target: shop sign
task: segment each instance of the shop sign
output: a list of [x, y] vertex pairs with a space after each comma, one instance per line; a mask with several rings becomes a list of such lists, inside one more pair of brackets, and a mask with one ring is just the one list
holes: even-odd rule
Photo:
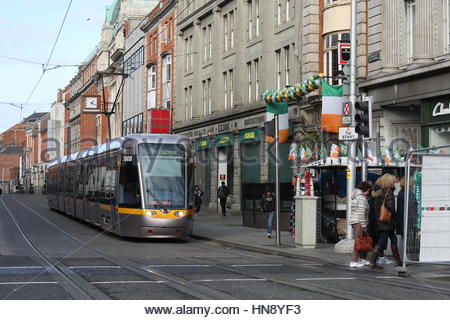
[[442, 102], [438, 102], [434, 107], [432, 115], [433, 117], [446, 115], [450, 114], [450, 102], [446, 107], [444, 103]]
[[215, 141], [216, 143], [216, 147], [221, 147], [233, 145], [234, 140], [234, 136], [231, 134], [225, 134], [217, 137]]
[[203, 138], [201, 139], [197, 139], [196, 142], [196, 150], [207, 149], [211, 148], [210, 147], [210, 139], [208, 138]]
[[241, 143], [247, 143], [260, 141], [260, 130], [258, 129], [250, 129], [252, 130], [247, 130], [240, 133], [240, 139], [239, 139]]

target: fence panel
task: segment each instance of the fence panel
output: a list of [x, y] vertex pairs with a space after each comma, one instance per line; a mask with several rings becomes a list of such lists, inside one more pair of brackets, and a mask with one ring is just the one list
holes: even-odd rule
[[404, 230], [406, 230], [404, 241], [404, 261], [411, 263], [450, 263], [450, 155], [442, 150], [447, 147], [429, 148], [411, 152], [406, 167], [406, 176], [405, 191], [412, 183], [412, 192], [405, 192]]

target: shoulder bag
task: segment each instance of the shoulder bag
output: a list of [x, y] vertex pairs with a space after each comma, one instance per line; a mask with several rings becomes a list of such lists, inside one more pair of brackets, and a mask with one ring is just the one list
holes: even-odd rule
[[379, 221], [387, 223], [390, 223], [392, 218], [392, 214], [385, 205], [385, 203], [388, 193], [388, 191], [387, 191], [383, 202], [380, 209], [380, 214]]

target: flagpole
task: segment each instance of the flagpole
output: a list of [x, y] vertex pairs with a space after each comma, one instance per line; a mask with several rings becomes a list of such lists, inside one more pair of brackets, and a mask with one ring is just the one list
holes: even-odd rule
[[280, 203], [279, 180], [279, 126], [279, 114], [275, 113], [274, 115], [275, 119], [275, 161], [276, 165], [275, 176], [275, 187], [276, 209], [276, 243], [279, 247], [281, 245], [280, 238]]

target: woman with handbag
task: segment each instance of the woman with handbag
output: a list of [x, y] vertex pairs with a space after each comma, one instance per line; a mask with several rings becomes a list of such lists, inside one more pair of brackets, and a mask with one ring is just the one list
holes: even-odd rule
[[355, 243], [353, 250], [352, 259], [350, 263], [350, 268], [357, 268], [369, 265], [368, 261], [362, 258], [363, 249], [370, 251], [372, 246], [371, 239], [367, 235], [367, 224], [368, 202], [367, 197], [372, 187], [369, 181], [362, 181], [353, 192], [351, 198], [351, 211], [349, 219], [349, 223], [352, 227], [354, 231]]
[[397, 217], [395, 207], [395, 200], [393, 192], [395, 187], [396, 177], [390, 174], [386, 174], [379, 178], [371, 193], [372, 198], [370, 212], [372, 219], [375, 223], [374, 228], [377, 235], [377, 241], [373, 250], [370, 263], [370, 268], [375, 269], [381, 269], [382, 267], [377, 264], [377, 259], [381, 252], [381, 248], [385, 248], [387, 245], [388, 237], [391, 242], [391, 248], [395, 261], [395, 265], [398, 266], [402, 265], [397, 245], [397, 238], [394, 232], [397, 221]]

